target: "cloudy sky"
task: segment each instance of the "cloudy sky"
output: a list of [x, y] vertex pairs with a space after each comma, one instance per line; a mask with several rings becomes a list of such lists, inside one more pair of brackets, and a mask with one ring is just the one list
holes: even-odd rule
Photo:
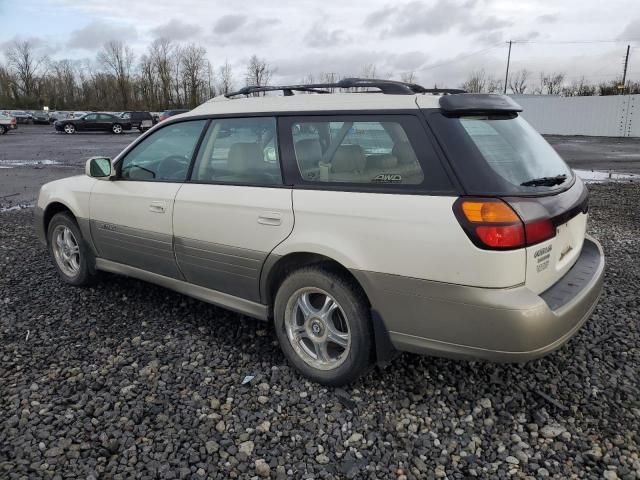
[[139, 56], [153, 39], [162, 36], [186, 43], [195, 42], [205, 47], [212, 66], [221, 65], [227, 58], [234, 68], [236, 83], [242, 83], [245, 62], [253, 54], [266, 58], [276, 69], [275, 82], [297, 82], [307, 75], [328, 72], [358, 75], [366, 64], [375, 64], [377, 75], [399, 77], [402, 72], [415, 71], [417, 80], [427, 86], [459, 86], [471, 70], [482, 69], [501, 78], [504, 74], [508, 39], [516, 40], [512, 52], [512, 70], [525, 68], [531, 71], [564, 71], [570, 81], [584, 75], [590, 81], [611, 80], [621, 73], [626, 44], [632, 45], [629, 75], [640, 81], [640, 1], [559, 0], [349, 0], [305, 0], [270, 2], [251, 0], [240, 2], [212, 0], [0, 0], [0, 49], [15, 38], [32, 39], [42, 53], [54, 58], [95, 59], [96, 52], [104, 42], [115, 38], [127, 41]]

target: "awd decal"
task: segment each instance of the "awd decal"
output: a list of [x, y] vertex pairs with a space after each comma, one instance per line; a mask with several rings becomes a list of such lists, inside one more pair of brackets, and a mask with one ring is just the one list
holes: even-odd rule
[[113, 231], [117, 230], [117, 229], [116, 225], [112, 224], [104, 223], [101, 226], [101, 228], [105, 230]]
[[380, 174], [375, 177], [374, 177], [372, 181], [376, 183], [398, 183], [402, 182], [402, 176], [399, 174], [390, 174], [384, 173], [386, 174]]

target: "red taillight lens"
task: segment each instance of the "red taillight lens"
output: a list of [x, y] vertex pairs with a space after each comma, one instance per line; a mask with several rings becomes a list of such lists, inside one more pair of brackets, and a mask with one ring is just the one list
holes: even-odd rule
[[532, 245], [554, 237], [556, 233], [556, 229], [550, 219], [544, 219], [525, 224], [525, 229], [526, 241], [527, 245]]
[[501, 199], [491, 198], [459, 198], [455, 203], [453, 209], [459, 222], [473, 243], [480, 248], [487, 249], [516, 249], [539, 243], [555, 236], [555, 227], [550, 219], [540, 219], [529, 222], [523, 221], [511, 205]]
[[476, 232], [481, 241], [487, 246], [495, 248], [517, 248], [523, 246], [525, 242], [525, 234], [521, 224], [515, 224], [517, 225], [501, 226], [480, 226], [476, 227]]

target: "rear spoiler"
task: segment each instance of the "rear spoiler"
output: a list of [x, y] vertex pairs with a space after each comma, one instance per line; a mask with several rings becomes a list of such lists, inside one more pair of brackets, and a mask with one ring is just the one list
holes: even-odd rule
[[522, 107], [509, 97], [504, 95], [491, 94], [460, 93], [462, 94], [451, 94], [440, 97], [439, 102], [440, 107], [443, 112], [455, 115], [470, 113], [480, 114], [481, 113], [515, 113], [523, 111]]

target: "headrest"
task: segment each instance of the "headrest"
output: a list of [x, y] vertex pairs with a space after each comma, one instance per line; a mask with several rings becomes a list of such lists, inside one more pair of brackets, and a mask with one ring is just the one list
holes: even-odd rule
[[317, 168], [322, 158], [322, 149], [319, 140], [314, 138], [310, 138], [308, 139], [302, 139], [296, 142], [294, 146], [296, 158], [301, 169], [308, 169], [316, 167]]
[[399, 142], [394, 146], [392, 150], [392, 154], [397, 157], [399, 164], [417, 164], [418, 162], [417, 158], [414, 151], [409, 142]]
[[248, 169], [261, 167], [264, 162], [264, 154], [260, 146], [256, 143], [248, 143], [239, 142], [231, 145], [228, 155], [228, 170], [235, 173], [244, 172]]
[[334, 173], [343, 173], [360, 172], [364, 171], [366, 164], [366, 159], [362, 147], [359, 145], [341, 145], [336, 151], [331, 164], [331, 171]]

